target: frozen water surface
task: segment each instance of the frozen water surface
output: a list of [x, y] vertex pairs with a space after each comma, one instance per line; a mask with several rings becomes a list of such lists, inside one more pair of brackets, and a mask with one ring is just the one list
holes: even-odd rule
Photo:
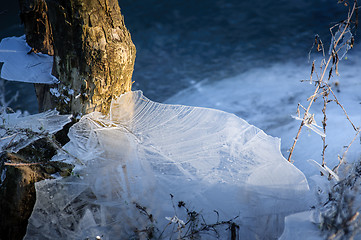
[[[268, 134], [282, 139], [282, 153], [287, 156], [301, 122], [294, 120], [291, 116], [296, 114], [298, 102], [308, 107], [307, 98], [312, 95], [315, 88], [314, 84], [310, 84], [300, 80], [308, 80], [310, 76], [311, 65], [302, 61], [296, 62], [290, 61], [282, 64], [276, 63], [267, 68], [255, 68], [234, 77], [220, 80], [216, 82], [204, 81], [188, 88], [170, 98], [165, 102], [175, 104], [181, 104], [214, 108], [233, 113], [265, 131]], [[349, 117], [358, 128], [361, 124], [361, 99], [359, 93], [361, 89], [361, 79], [360, 75], [361, 65], [361, 46], [356, 46], [339, 65], [340, 76], [335, 75], [331, 79], [331, 85], [339, 100], [346, 110]], [[342, 109], [332, 101], [327, 108], [327, 126], [326, 139], [328, 146], [326, 152], [326, 163], [331, 169], [338, 164], [337, 154], [342, 155], [345, 146], [349, 144], [355, 135], [354, 130], [343, 113]], [[307, 163], [307, 159], [314, 159], [321, 164], [322, 141], [319, 135], [304, 127], [293, 155], [294, 164], [308, 177], [319, 173], [318, 169]], [[322, 125], [323, 114], [322, 113], [323, 102], [320, 97], [313, 105], [310, 113], [315, 115], [315, 119], [318, 125]], [[361, 153], [359, 141], [355, 141], [347, 155], [347, 161], [352, 162], [358, 160]], [[317, 67], [320, 62], [318, 59], [315, 63]]]
[[314, 212], [312, 211], [306, 211], [300, 213], [294, 214], [286, 217], [285, 222], [285, 229], [283, 233], [279, 239], [282, 240], [287, 240], [291, 239], [296, 240], [305, 240], [303, 239], [312, 240], [321, 240], [326, 238], [322, 237], [321, 232], [318, 227], [315, 223], [313, 217]]
[[[219, 221], [233, 219], [239, 225], [242, 236], [248, 239], [274, 239], [282, 234], [284, 216], [297, 211], [305, 209], [304, 199], [308, 192], [308, 184], [304, 175], [295, 167], [284, 159], [280, 152], [280, 140], [267, 135], [261, 130], [232, 114], [217, 110], [179, 105], [170, 105], [153, 102], [143, 96], [140, 90], [123, 95], [113, 102], [109, 116], [104, 116], [97, 112], [86, 115], [70, 129], [69, 136], [71, 140], [65, 147], [70, 155], [59, 154], [53, 159], [71, 161], [77, 165], [73, 176], [62, 179], [44, 181], [36, 184], [37, 199], [25, 239], [81, 239], [103, 236], [103, 239], [127, 239], [135, 235], [135, 232], [151, 226], [150, 222], [138, 207], [145, 207], [156, 221], [155, 226], [161, 231], [166, 228], [162, 236], [166, 239], [175, 234], [177, 224], [173, 217], [173, 225], [166, 227], [172, 217], [177, 216], [183, 223], [187, 221], [184, 211], [176, 206], [179, 201], [183, 201], [189, 209], [201, 213], [209, 224], [217, 222], [216, 210], [219, 214]], [[230, 239], [225, 227], [219, 231], [221, 239]], [[203, 238], [210, 239], [218, 237], [211, 232]], [[78, 165], [79, 159], [84, 165]], [[170, 194], [175, 197], [172, 201]]]

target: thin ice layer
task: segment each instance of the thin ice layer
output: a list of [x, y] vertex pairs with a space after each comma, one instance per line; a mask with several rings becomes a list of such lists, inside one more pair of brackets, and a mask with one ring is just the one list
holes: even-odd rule
[[55, 110], [50, 110], [45, 112], [37, 114], [25, 116], [22, 116], [20, 112], [12, 113], [9, 114], [4, 112], [0, 113], [0, 151], [11, 151], [16, 152], [22, 148], [33, 142], [38, 139], [47, 135], [55, 133], [63, 128], [63, 126], [71, 121], [71, 115], [59, 115], [59, 112]]
[[306, 211], [299, 213], [290, 215], [286, 217], [285, 222], [285, 227], [284, 231], [279, 240], [290, 240], [288, 239], [297, 240], [305, 240], [303, 239], [312, 240], [320, 240], [325, 239], [325, 236], [322, 236], [322, 232], [320, 230], [318, 225], [312, 221], [314, 213], [313, 211]]
[[[132, 236], [146, 234], [143, 230], [152, 225], [138, 206], [145, 207], [156, 221], [155, 225], [161, 232], [167, 225], [166, 217], [176, 216], [187, 223], [186, 214], [179, 208], [174, 208], [170, 195], [174, 196], [173, 203], [185, 202], [187, 207], [201, 213], [209, 224], [215, 223], [218, 217], [214, 210], [219, 213], [219, 221], [233, 219], [240, 227], [240, 231], [246, 239], [267, 238], [276, 238], [281, 234], [283, 226], [283, 217], [287, 214], [303, 208], [302, 202], [308, 189], [307, 181], [302, 173], [284, 159], [280, 152], [280, 141], [232, 114], [216, 110], [176, 105], [169, 105], [152, 102], [139, 91], [125, 94], [112, 103], [110, 115], [105, 117], [99, 113], [92, 113], [85, 116], [70, 129], [69, 136], [71, 140], [65, 147], [72, 156], [58, 155], [57, 159], [80, 160], [84, 164], [73, 177], [57, 180], [50, 180], [37, 184], [37, 201], [28, 228], [26, 239], [52, 239], [59, 238], [76, 239], [93, 238], [98, 235], [111, 240], [115, 235], [120, 239], [127, 239]], [[170, 226], [162, 235], [166, 240], [175, 232]], [[229, 239], [229, 233], [220, 231], [222, 239]], [[205, 239], [213, 239], [218, 236], [213, 231], [213, 235], [206, 235]]]
[[46, 54], [37, 53], [31, 52], [31, 47], [28, 46], [25, 39], [25, 35], [20, 37], [11, 37], [2, 39], [0, 43], [0, 62], [5, 62], [1, 70], [0, 77], [7, 80], [12, 81], [17, 81], [31, 83], [38, 83], [51, 84], [59, 82], [55, 77], [51, 75], [51, 71], [53, 63], [53, 57]]

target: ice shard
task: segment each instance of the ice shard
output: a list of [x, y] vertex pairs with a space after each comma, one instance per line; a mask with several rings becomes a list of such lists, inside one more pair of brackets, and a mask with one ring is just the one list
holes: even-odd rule
[[[304, 198], [309, 189], [305, 176], [280, 154], [280, 139], [268, 136], [261, 130], [232, 114], [217, 110], [177, 105], [170, 105], [153, 102], [143, 96], [141, 90], [124, 94], [112, 102], [110, 114], [106, 116], [96, 112], [83, 116], [79, 122], [72, 126], [69, 132], [70, 142], [64, 147], [69, 154], [60, 153], [55, 157], [58, 161], [62, 159], [78, 164], [72, 177], [36, 183], [37, 201], [30, 219], [25, 239], [94, 239], [97, 235], [103, 239], [119, 239], [146, 238], [150, 230], [165, 239], [187, 233], [187, 214], [181, 206], [183, 202], [189, 210], [199, 213], [199, 226], [230, 220], [239, 226], [239, 231], [245, 239], [273, 239], [279, 237], [283, 230], [284, 215], [305, 209]], [[201, 239], [230, 239], [229, 231], [210, 231], [196, 233]]]
[[32, 83], [38, 83], [51, 84], [59, 82], [55, 77], [51, 75], [51, 71], [53, 63], [53, 57], [46, 54], [32, 52], [30, 47], [26, 44], [25, 35], [20, 37], [11, 37], [2, 39], [0, 43], [0, 62], [5, 62], [1, 70], [0, 77], [7, 80], [12, 81], [16, 81]]
[[45, 112], [37, 114], [24, 116], [20, 112], [10, 113], [0, 112], [0, 151], [9, 151], [16, 152], [21, 149], [25, 147], [38, 139], [60, 131], [63, 127], [65, 125], [71, 121], [71, 115], [59, 115], [59, 112], [55, 110], [50, 110]]

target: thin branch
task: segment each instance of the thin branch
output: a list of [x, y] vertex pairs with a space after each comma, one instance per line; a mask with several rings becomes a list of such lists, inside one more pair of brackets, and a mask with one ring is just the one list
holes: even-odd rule
[[322, 123], [324, 133], [325, 137], [322, 137], [323, 144], [322, 155], [322, 165], [324, 168], [325, 164], [325, 152], [327, 147], [326, 140], [326, 135], [327, 117], [326, 112], [327, 108], [328, 98], [329, 94], [325, 88], [323, 88], [323, 99], [324, 103], [322, 111], [324, 116]]
[[[290, 148], [289, 152], [288, 161], [290, 162], [293, 160], [291, 160], [294, 150], [296, 144], [299, 138], [302, 129], [305, 124], [305, 120], [307, 119], [311, 107], [316, 98], [318, 92], [321, 86], [321, 82], [322, 82], [324, 78], [331, 61], [333, 57], [334, 56], [330, 55], [323, 69], [322, 74], [318, 80], [318, 82], [315, 90], [313, 95], [310, 97], [309, 101], [310, 101], [308, 106], [305, 112], [299, 128], [291, 148]], [[337, 46], [343, 37], [350, 24], [351, 20], [351, 18], [353, 15], [356, 8], [356, 3], [354, 3], [352, 10], [349, 12], [348, 17], [345, 24], [343, 29], [338, 38], [334, 41], [333, 46]], [[334, 35], [332, 33], [333, 38], [334, 40]], [[331, 70], [332, 68], [334, 66], [331, 66]], [[331, 75], [331, 71], [330, 69], [330, 73]]]
[[358, 129], [353, 123], [349, 117], [344, 107], [343, 106], [338, 100], [335, 94], [332, 89], [329, 85], [329, 84], [326, 83], [326, 87], [327, 86], [329, 90], [332, 94], [337, 105], [338, 104], [340, 106], [348, 120], [352, 126], [355, 131], [358, 131]]
[[25, 166], [40, 165], [45, 163], [38, 163], [40, 162], [32, 163], [15, 163], [5, 162], [4, 165], [7, 166], [13, 166], [18, 167]]
[[345, 162], [345, 158], [351, 146], [356, 139], [359, 134], [360, 134], [361, 130], [361, 129], [358, 129], [354, 137], [347, 147], [346, 148], [346, 149], [343, 154], [342, 157], [339, 157], [340, 160], [338, 165], [333, 169], [335, 173], [336, 171], [337, 173], [338, 168], [342, 165], [341, 164]]

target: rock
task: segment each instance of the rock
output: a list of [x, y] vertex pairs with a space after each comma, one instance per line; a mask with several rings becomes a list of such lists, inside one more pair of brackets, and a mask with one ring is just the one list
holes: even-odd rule
[[[51, 162], [49, 161], [56, 152], [56, 148], [46, 138], [42, 138], [22, 149], [17, 154], [4, 152], [0, 155], [0, 175], [1, 173], [0, 186], [0, 239], [22, 239], [26, 232], [27, 224], [35, 203], [36, 196], [34, 183], [45, 179], [54, 178], [50, 175], [57, 173], [61, 176], [65, 177], [70, 175], [73, 167], [72, 165], [60, 162]], [[15, 165], [8, 165], [10, 163]]]

